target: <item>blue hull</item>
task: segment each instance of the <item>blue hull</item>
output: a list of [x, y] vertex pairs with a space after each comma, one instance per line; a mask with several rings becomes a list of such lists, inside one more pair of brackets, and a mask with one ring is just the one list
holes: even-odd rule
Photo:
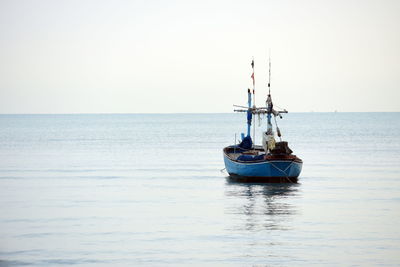
[[300, 174], [302, 167], [302, 161], [284, 160], [267, 160], [256, 162], [241, 162], [230, 159], [224, 152], [224, 157], [225, 167], [227, 171], [232, 178], [244, 181], [251, 182], [297, 182], [297, 179]]

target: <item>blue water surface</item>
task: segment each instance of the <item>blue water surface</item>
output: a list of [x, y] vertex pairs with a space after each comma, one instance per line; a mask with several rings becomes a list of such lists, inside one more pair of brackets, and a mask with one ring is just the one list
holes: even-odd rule
[[[303, 170], [298, 184], [276, 185], [235, 183], [226, 178], [223, 168], [222, 147], [235, 143], [235, 135], [246, 130], [246, 117], [242, 114], [119, 114], [35, 115], [0, 115], [0, 266], [292, 266], [400, 266], [400, 113], [290, 113], [277, 122], [294, 153], [304, 160]], [[258, 143], [261, 129], [256, 131]]]

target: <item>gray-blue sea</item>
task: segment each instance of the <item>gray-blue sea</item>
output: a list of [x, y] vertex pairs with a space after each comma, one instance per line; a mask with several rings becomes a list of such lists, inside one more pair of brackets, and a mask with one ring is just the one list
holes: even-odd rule
[[290, 113], [278, 122], [283, 135], [296, 155], [304, 160], [303, 170], [298, 184], [246, 184], [231, 182], [223, 171], [222, 148], [233, 143], [235, 135], [246, 130], [246, 117], [242, 114], [86, 114], [64, 115], [0, 115], [0, 266], [350, 266], [400, 266], [400, 113], [338, 113]]

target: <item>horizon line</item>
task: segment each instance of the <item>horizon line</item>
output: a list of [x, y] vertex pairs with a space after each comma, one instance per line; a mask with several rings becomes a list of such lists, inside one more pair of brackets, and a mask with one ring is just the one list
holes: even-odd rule
[[[0, 115], [142, 115], [146, 114], [151, 115], [174, 115], [183, 114], [181, 115], [190, 114], [233, 114], [236, 112], [166, 112], [162, 113], [156, 112], [78, 112], [76, 113], [0, 113]], [[291, 113], [400, 113], [400, 111], [296, 111], [294, 112], [288, 112]]]

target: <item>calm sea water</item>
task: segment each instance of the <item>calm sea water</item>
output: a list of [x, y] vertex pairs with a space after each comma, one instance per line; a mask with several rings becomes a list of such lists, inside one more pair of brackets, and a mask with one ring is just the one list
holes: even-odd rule
[[220, 170], [224, 168], [221, 148], [234, 142], [234, 134], [245, 130], [245, 118], [244, 114], [112, 115], [0, 115], [0, 266], [188, 266], [400, 266], [400, 113], [289, 113], [279, 123], [284, 136], [295, 153], [304, 160], [303, 171], [298, 184], [280, 185], [231, 183]]

